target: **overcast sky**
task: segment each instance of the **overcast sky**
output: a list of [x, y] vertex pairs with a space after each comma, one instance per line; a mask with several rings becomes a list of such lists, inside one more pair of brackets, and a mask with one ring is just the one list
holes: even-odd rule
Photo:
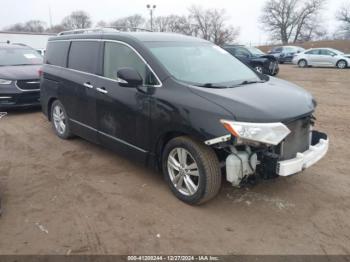
[[[19, 22], [24, 22], [31, 19], [37, 19], [45, 21], [49, 26], [49, 6], [51, 9], [53, 24], [60, 23], [63, 18], [74, 10], [84, 10], [91, 15], [94, 23], [103, 20], [109, 22], [121, 17], [131, 15], [137, 13], [146, 16], [150, 15], [146, 8], [146, 4], [157, 4], [155, 15], [181, 14], [187, 14], [188, 7], [192, 5], [199, 5], [205, 8], [222, 8], [226, 10], [232, 25], [240, 28], [241, 32], [239, 40], [242, 44], [247, 44], [251, 43], [256, 44], [264, 43], [268, 39], [268, 35], [258, 22], [262, 7], [267, 0], [121, 0], [41, 0], [0, 0], [0, 28]], [[324, 14], [324, 21], [329, 30], [335, 30], [337, 23], [334, 18], [334, 13], [341, 4], [350, 0], [328, 0]]]

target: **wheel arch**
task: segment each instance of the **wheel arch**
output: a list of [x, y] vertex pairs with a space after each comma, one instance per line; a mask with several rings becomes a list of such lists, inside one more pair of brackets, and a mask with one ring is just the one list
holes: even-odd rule
[[47, 117], [50, 122], [51, 120], [51, 109], [52, 105], [54, 102], [54, 101], [58, 100], [57, 97], [52, 97], [48, 100], [47, 107]]
[[299, 59], [297, 63], [298, 66], [301, 61], [305, 61], [306, 62], [306, 66], [310, 65], [309, 64], [309, 61], [305, 58], [303, 57]]
[[158, 167], [160, 171], [161, 169], [162, 171], [162, 156], [164, 149], [168, 142], [177, 137], [183, 136], [187, 136], [195, 140], [203, 142], [204, 141], [204, 137], [203, 137], [199, 134], [186, 130], [170, 130], [161, 134], [156, 141], [154, 151], [157, 169]]
[[338, 67], [339, 62], [344, 61], [346, 63], [346, 67], [350, 66], [349, 65], [349, 64], [345, 59], [341, 58], [336, 62], [336, 66]]

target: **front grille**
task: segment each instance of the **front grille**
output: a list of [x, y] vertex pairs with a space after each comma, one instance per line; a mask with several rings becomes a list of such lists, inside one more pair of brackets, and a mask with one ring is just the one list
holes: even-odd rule
[[31, 80], [19, 80], [17, 81], [17, 85], [19, 89], [27, 91], [34, 90], [39, 90], [40, 88], [40, 80], [38, 79], [33, 79]]
[[291, 131], [291, 132], [282, 143], [280, 147], [280, 160], [286, 160], [290, 159], [295, 158], [298, 152], [302, 153], [308, 150], [310, 145], [310, 133], [311, 121], [310, 117], [306, 117], [292, 122], [286, 125]]

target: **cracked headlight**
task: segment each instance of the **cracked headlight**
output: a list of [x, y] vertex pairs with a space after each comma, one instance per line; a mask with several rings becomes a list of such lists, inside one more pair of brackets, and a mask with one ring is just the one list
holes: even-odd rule
[[220, 121], [229, 132], [234, 136], [241, 139], [253, 141], [271, 145], [277, 145], [291, 132], [284, 124], [280, 123], [257, 123], [239, 122], [224, 120]]
[[13, 82], [11, 80], [1, 79], [0, 80], [0, 85], [9, 85]]

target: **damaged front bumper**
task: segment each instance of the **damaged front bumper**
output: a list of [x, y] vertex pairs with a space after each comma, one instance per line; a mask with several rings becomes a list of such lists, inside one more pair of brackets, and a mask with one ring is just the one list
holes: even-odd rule
[[[264, 179], [271, 179], [280, 176], [289, 176], [298, 173], [311, 166], [323, 158], [327, 153], [329, 145], [329, 140], [327, 134], [316, 131], [311, 131], [309, 138], [309, 145], [306, 151], [295, 153], [294, 157], [290, 159], [284, 159], [282, 154], [273, 151], [273, 148], [277, 149], [280, 145], [264, 150], [257, 150], [250, 146], [246, 145], [239, 150], [233, 146], [230, 147], [232, 153], [227, 156], [225, 160], [226, 174], [226, 180], [234, 186], [240, 187], [248, 177], [258, 174]], [[224, 136], [206, 142], [207, 145], [222, 143], [230, 139], [229, 136]]]
[[278, 162], [277, 169], [277, 174], [280, 176], [289, 176], [298, 173], [311, 166], [317, 162], [325, 156], [328, 150], [329, 144], [329, 140], [326, 134], [314, 131], [312, 134], [312, 143], [307, 151], [298, 153], [295, 158]]

